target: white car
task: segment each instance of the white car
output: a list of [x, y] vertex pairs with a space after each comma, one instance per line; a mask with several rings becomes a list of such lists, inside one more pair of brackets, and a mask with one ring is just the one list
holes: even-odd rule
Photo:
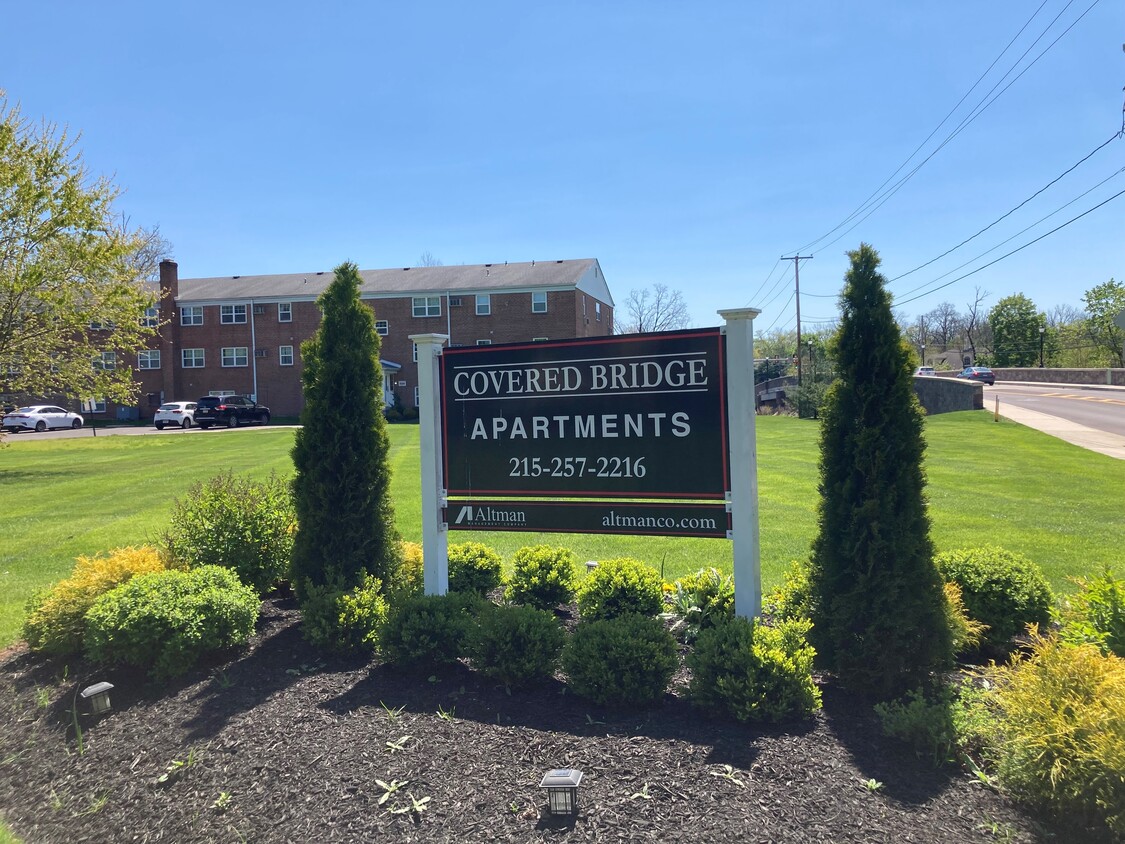
[[194, 414], [197, 404], [193, 402], [176, 401], [164, 403], [159, 407], [154, 416], [154, 425], [160, 431], [166, 426], [174, 426], [186, 429], [192, 427], [194, 423]]
[[80, 429], [84, 421], [82, 416], [57, 406], [44, 405], [22, 407], [3, 416], [3, 429], [13, 433], [24, 431], [44, 432], [50, 429]]
[[927, 366], [917, 367], [914, 373], [915, 377], [936, 377], [936, 372], [934, 367]]

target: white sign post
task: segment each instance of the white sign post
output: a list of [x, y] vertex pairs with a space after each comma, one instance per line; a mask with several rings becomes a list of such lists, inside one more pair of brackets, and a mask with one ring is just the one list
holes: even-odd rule
[[424, 592], [428, 595], [444, 595], [448, 590], [448, 531], [442, 517], [442, 510], [445, 505], [441, 458], [441, 439], [439, 383], [438, 373], [442, 348], [449, 336], [440, 334], [420, 334], [408, 336], [416, 344], [419, 385], [419, 402], [423, 550], [424, 570]]
[[732, 516], [733, 560], [736, 615], [748, 618], [760, 615], [762, 594], [761, 584], [758, 485], [757, 481], [753, 338], [753, 320], [761, 311], [753, 308], [718, 310], [725, 323], [730, 478], [731, 484], [729, 500]]

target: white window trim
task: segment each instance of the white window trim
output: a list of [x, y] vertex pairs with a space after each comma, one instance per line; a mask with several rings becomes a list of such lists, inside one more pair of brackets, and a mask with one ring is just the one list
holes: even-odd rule
[[139, 370], [159, 370], [161, 367], [161, 350], [140, 350], [137, 355], [138, 367]]
[[[202, 306], [185, 306], [180, 308], [180, 322], [181, 326], [189, 327], [200, 326], [204, 324], [204, 310]], [[184, 318], [190, 316], [190, 320]], [[194, 320], [198, 316], [198, 321]]]
[[[280, 366], [293, 366], [295, 362], [294, 347], [291, 345], [279, 346], [278, 361]], [[286, 362], [286, 357], [288, 357], [288, 362]], [[287, 354], [285, 350], [288, 350]]]
[[418, 359], [418, 348], [416, 343], [412, 343], [412, 362], [417, 363]]
[[389, 324], [388, 320], [375, 320], [375, 330], [378, 335], [384, 337], [389, 335]]
[[[220, 349], [220, 357], [221, 367], [226, 368], [246, 368], [249, 364], [249, 347], [224, 347]], [[228, 358], [236, 361], [232, 363], [227, 363]], [[242, 363], [236, 362], [241, 358], [244, 362]], [[240, 349], [242, 354], [237, 354]]]
[[147, 308], [141, 322], [142, 327], [157, 328], [159, 324], [159, 309], [154, 306]]
[[491, 307], [490, 294], [476, 294], [476, 303], [475, 312], [477, 316], [487, 316], [491, 315]]
[[477, 346], [487, 346], [492, 345], [492, 339], [479, 339], [475, 342]]
[[292, 303], [278, 303], [278, 323], [285, 323], [292, 322]]
[[414, 400], [414, 405], [416, 408], [420, 407], [420, 386], [415, 386], [413, 390]]
[[[244, 304], [231, 304], [229, 305], [220, 305], [220, 325], [247, 324], [247, 306]], [[237, 318], [241, 315], [241, 319]]]
[[[181, 350], [181, 368], [205, 368], [205, 350], [202, 348], [185, 348]], [[187, 358], [188, 353], [192, 353], [192, 362], [189, 366]], [[194, 362], [198, 360], [198, 365]], [[198, 356], [194, 355], [198, 352]]]
[[[547, 313], [547, 292], [532, 292], [531, 297], [531, 313]], [[541, 302], [536, 297], [542, 297]], [[536, 306], [541, 304], [541, 308]]]
[[600, 322], [602, 318], [601, 303], [596, 301], [595, 302], [595, 319]]
[[[412, 297], [412, 316], [416, 318], [441, 317], [441, 296], [419, 296], [417, 297]], [[420, 308], [419, 303], [422, 303]]]

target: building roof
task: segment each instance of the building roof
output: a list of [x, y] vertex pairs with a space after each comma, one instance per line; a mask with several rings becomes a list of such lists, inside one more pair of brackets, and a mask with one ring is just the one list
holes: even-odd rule
[[[560, 289], [578, 289], [609, 305], [614, 303], [596, 258], [513, 263], [361, 270], [360, 298], [380, 298], [413, 295], [462, 294]], [[247, 300], [313, 300], [323, 293], [333, 278], [332, 271], [267, 275], [246, 275], [209, 278], [182, 278], [178, 280], [177, 304]]]

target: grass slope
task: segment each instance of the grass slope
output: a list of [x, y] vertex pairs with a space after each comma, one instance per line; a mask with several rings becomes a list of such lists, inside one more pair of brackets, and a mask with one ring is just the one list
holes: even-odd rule
[[[262, 477], [273, 471], [288, 478], [293, 430], [273, 428], [182, 436], [124, 436], [19, 443], [0, 452], [0, 486], [6, 493], [0, 513], [0, 646], [17, 638], [26, 600], [33, 591], [66, 576], [78, 554], [95, 554], [118, 546], [155, 541], [165, 526], [174, 498], [183, 494], [191, 483], [227, 470]], [[1125, 510], [1119, 506], [1125, 463], [1072, 446], [1030, 429], [978, 411], [935, 416], [927, 421], [927, 467], [934, 541], [939, 550], [993, 544], [1026, 554], [1041, 566], [1056, 589], [1068, 590], [1067, 577], [1096, 571], [1104, 561], [1121, 570], [1120, 536], [1125, 536]], [[806, 555], [816, 529], [817, 424], [786, 417], [758, 418], [760, 525], [764, 586], [773, 586], [790, 560]], [[452, 532], [450, 542], [482, 541], [496, 548], [507, 560], [519, 546], [542, 543], [568, 546], [583, 560], [632, 555], [662, 569], [667, 580], [709, 564], [731, 568], [731, 544], [724, 540], [588, 535]], [[421, 540], [418, 427], [391, 426], [393, 493], [399, 530], [407, 540]]]

